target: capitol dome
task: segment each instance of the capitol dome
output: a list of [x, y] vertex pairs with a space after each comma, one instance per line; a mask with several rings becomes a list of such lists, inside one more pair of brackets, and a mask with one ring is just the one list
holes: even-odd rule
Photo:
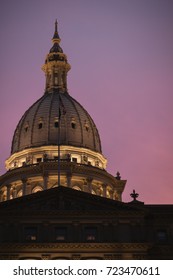
[[[30, 148], [48, 145], [57, 145], [59, 140], [59, 145], [68, 145], [78, 147], [83, 147], [101, 153], [101, 146], [99, 134], [95, 124], [90, 116], [84, 108], [74, 99], [67, 93], [62, 93], [52, 92], [44, 95], [29, 108], [25, 113], [19, 122], [15, 131], [12, 143], [11, 154]], [[59, 97], [63, 105], [63, 111], [61, 115], [61, 119], [59, 123], [59, 110], [60, 106]], [[60, 137], [58, 132], [59, 124], [60, 122]]]
[[7, 200], [56, 187], [62, 186], [117, 200], [121, 200], [121, 195], [125, 185], [125, 181], [120, 179], [119, 172], [116, 178], [106, 171], [107, 160], [102, 153], [100, 137], [96, 125], [88, 113], [74, 98], [69, 95], [67, 87], [67, 74], [71, 67], [60, 45], [60, 39], [57, 28], [57, 20], [55, 23], [55, 31], [52, 39], [53, 45], [46, 57], [45, 62], [42, 68], [45, 74], [45, 90], [43, 96], [34, 103], [24, 114], [18, 124], [14, 133], [11, 149], [11, 155], [5, 162], [7, 171], [0, 179], [0, 189], [1, 193], [0, 198], [1, 201]]

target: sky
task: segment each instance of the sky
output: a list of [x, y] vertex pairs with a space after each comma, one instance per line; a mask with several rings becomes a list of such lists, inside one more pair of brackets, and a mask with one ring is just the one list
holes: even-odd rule
[[96, 124], [100, 134], [102, 145], [102, 151], [108, 162], [107, 171], [114, 175], [119, 171], [122, 178], [128, 180], [123, 196], [123, 201], [131, 201], [130, 194], [134, 188], [139, 195], [139, 200], [149, 204], [173, 204], [173, 31], [173, 0], [45, 0], [5, 0], [0, 3], [0, 98], [0, 175], [5, 172], [4, 162], [10, 155], [12, 138], [16, 125], [24, 113], [44, 93], [45, 79], [41, 67], [44, 63], [45, 57], [52, 45], [51, 41], [54, 31], [54, 23], [57, 18], [61, 45], [72, 67], [68, 75], [68, 89], [71, 96], [81, 103], [91, 116]]

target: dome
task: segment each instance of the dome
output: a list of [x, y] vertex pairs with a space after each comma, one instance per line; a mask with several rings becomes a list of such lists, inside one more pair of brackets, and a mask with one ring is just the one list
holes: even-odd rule
[[[90, 116], [84, 108], [73, 98], [67, 93], [52, 92], [44, 95], [31, 106], [25, 113], [19, 122], [16, 128], [13, 138], [11, 152], [12, 154], [21, 151], [25, 149], [43, 146], [57, 145], [58, 141], [59, 129], [60, 131], [59, 144], [62, 145], [68, 145], [78, 147], [82, 147], [101, 153], [101, 144], [99, 135], [98, 131], [94, 122]], [[61, 117], [59, 114], [59, 105], [61, 109]], [[59, 117], [60, 117], [60, 129], [59, 128]]]
[[0, 179], [0, 200], [7, 200], [44, 190], [45, 191], [51, 188], [62, 186], [113, 199], [121, 200], [121, 194], [125, 185], [125, 181], [122, 181], [119, 175], [116, 178], [106, 171], [107, 160], [102, 153], [100, 137], [96, 125], [88, 113], [74, 98], [69, 95], [67, 87], [67, 74], [71, 67], [68, 62], [67, 57], [59, 45], [60, 39], [57, 29], [57, 22], [56, 20], [54, 36], [52, 40], [53, 45], [46, 57], [45, 62], [42, 68], [45, 74], [45, 90], [43, 96], [34, 103], [24, 114], [18, 124], [14, 133], [11, 150], [11, 154], [5, 163], [7, 171]]

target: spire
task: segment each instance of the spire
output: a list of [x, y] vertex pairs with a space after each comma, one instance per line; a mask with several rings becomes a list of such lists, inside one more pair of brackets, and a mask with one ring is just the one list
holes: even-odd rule
[[53, 43], [60, 43], [61, 40], [58, 33], [58, 23], [56, 18], [55, 25], [55, 30], [52, 40]]
[[55, 30], [54, 35], [52, 39], [53, 45], [50, 50], [48, 55], [46, 57], [45, 63], [42, 67], [42, 70], [45, 72], [46, 80], [45, 94], [55, 92], [67, 93], [67, 73], [70, 69], [71, 67], [67, 60], [67, 56], [64, 54], [62, 49], [59, 44], [61, 40], [58, 33], [58, 24], [56, 19], [55, 24]]

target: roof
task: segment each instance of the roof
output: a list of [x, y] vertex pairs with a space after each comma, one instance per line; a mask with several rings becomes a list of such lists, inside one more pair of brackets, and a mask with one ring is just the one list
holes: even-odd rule
[[[97, 152], [101, 152], [101, 143], [99, 134], [96, 126], [94, 122], [86, 110], [73, 98], [68, 94], [68, 93], [64, 93], [52, 92], [54, 93], [45, 94], [30, 107], [25, 113], [19, 122], [16, 128], [13, 138], [11, 150], [12, 154], [23, 150], [27, 148], [37, 147], [47, 145], [58, 145], [59, 107], [62, 107], [60, 103], [63, 103], [63, 108], [61, 115], [60, 126], [60, 134], [59, 143], [62, 145], [68, 145], [78, 147], [82, 147], [90, 149]], [[59, 99], [60, 96], [61, 102]]]

